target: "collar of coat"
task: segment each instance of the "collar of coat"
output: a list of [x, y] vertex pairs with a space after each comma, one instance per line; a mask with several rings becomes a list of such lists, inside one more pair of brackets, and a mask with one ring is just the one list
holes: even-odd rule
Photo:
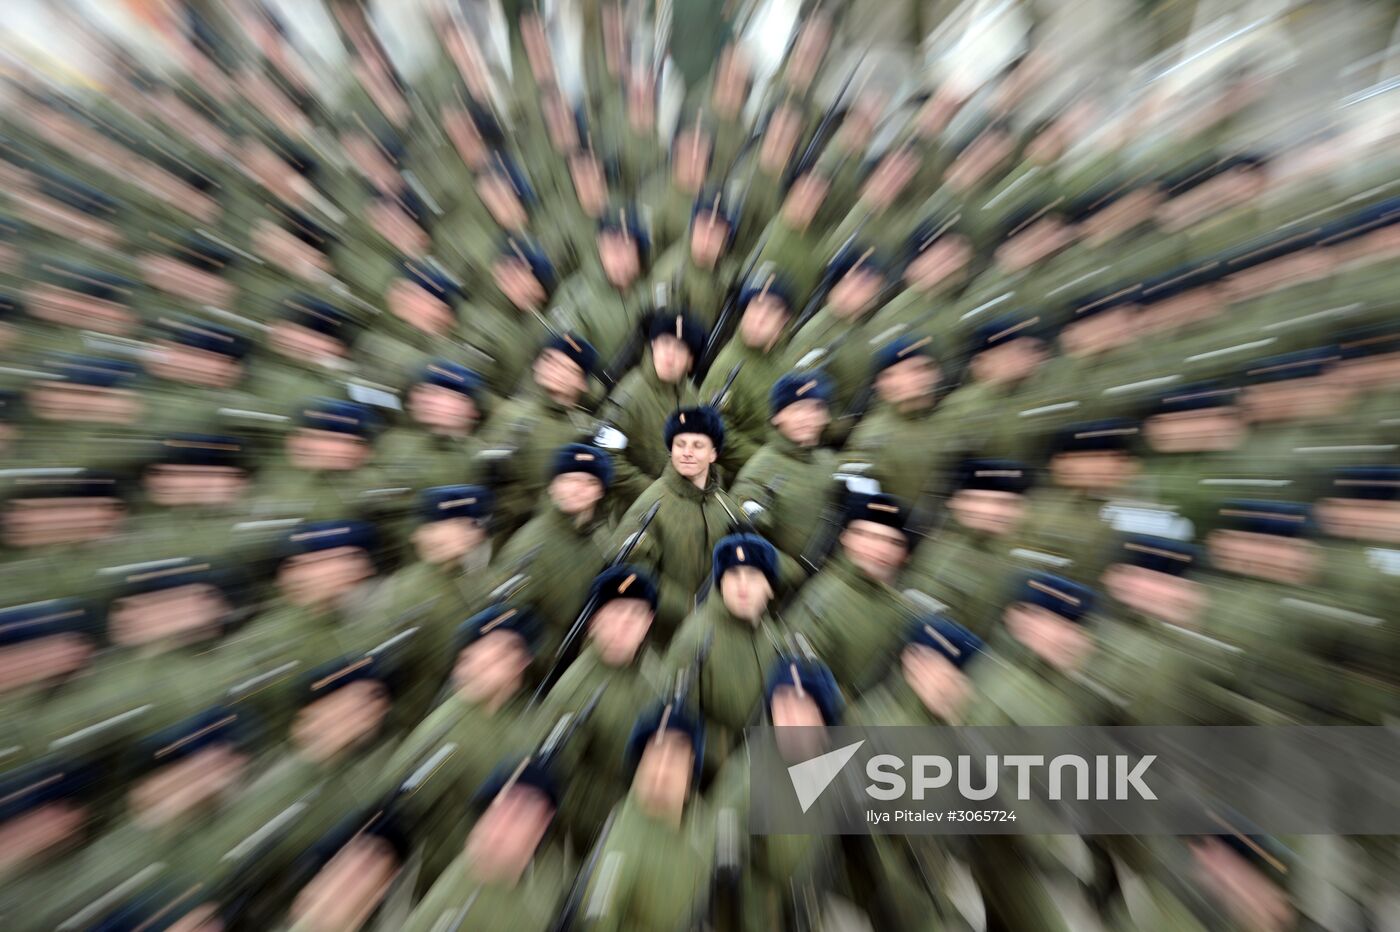
[[717, 464], [711, 464], [706, 484], [703, 489], [697, 487], [688, 479], [682, 476], [677, 472], [672, 464], [668, 462], [663, 474], [666, 489], [676, 496], [689, 501], [702, 502], [714, 495], [718, 490]]

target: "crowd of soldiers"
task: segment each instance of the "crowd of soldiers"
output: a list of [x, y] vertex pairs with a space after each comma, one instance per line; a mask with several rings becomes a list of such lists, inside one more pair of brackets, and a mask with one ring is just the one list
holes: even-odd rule
[[1400, 861], [1389, 839], [1280, 839], [1225, 821], [1219, 836], [1163, 839], [748, 836], [747, 726], [1386, 723], [1396, 720], [1400, 663], [1400, 322], [1394, 288], [1400, 197], [1393, 172], [1277, 175], [1275, 154], [1239, 143], [1250, 83], [1238, 78], [1167, 133], [1146, 122], [1082, 149], [1092, 101], [1081, 92], [1027, 120], [1025, 103], [1058, 63], [1036, 46], [981, 87], [931, 86], [895, 107], [878, 89], [845, 83], [829, 105], [817, 91], [842, 40], [839, 4], [812, 6], [762, 89], [742, 41], [728, 41], [663, 135], [652, 39], [604, 1], [584, 6], [581, 98], [564, 91], [548, 24], [509, 3], [509, 61], [496, 61], [458, 15], [434, 19], [437, 59], [406, 82], [356, 3], [332, 5], [348, 64], [337, 102], [324, 99], [280, 25], [255, 3], [203, 11], [170, 37], [175, 65], [159, 74], [99, 32], [84, 37], [111, 66], [101, 94], [12, 80], [0, 138], [0, 447], [4, 454], [0, 632], [0, 921], [6, 929], [811, 929], [853, 910], [876, 929], [1382, 929]]

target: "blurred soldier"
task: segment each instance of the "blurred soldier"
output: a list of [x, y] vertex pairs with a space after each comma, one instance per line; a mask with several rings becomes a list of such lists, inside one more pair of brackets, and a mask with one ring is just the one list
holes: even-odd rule
[[270, 323], [265, 346], [272, 351], [255, 360], [251, 368], [249, 389], [264, 399], [280, 405], [290, 400], [323, 394], [332, 386], [344, 380], [350, 371], [349, 356], [355, 333], [353, 321], [346, 312], [334, 304], [309, 294], [300, 293], [287, 296], [281, 303], [279, 318]]
[[138, 462], [140, 445], [134, 442], [140, 434], [146, 399], [139, 387], [140, 369], [126, 360], [87, 356], [68, 356], [55, 359], [32, 384], [24, 402], [36, 421], [29, 430], [29, 449], [34, 457], [43, 459], [46, 464], [69, 461], [100, 468], [124, 471]]
[[775, 382], [769, 396], [773, 436], [745, 465], [730, 488], [734, 498], [742, 502], [747, 516], [770, 538], [779, 551], [779, 575], [784, 589], [794, 589], [805, 580], [809, 570], [798, 562], [820, 531], [823, 508], [832, 497], [836, 459], [832, 452], [819, 446], [830, 417], [831, 382], [820, 370], [788, 373]]
[[640, 325], [650, 305], [647, 271], [651, 255], [650, 240], [634, 207], [608, 213], [598, 224], [596, 239], [597, 260], [590, 267], [577, 273], [562, 285], [559, 300], [562, 316], [555, 319], [556, 326], [576, 331], [596, 348], [604, 374], [610, 382], [617, 382], [632, 363]]
[[1173, 509], [1200, 530], [1210, 525], [1222, 490], [1214, 483], [1235, 474], [1248, 429], [1239, 405], [1239, 390], [1220, 382], [1188, 384], [1163, 393], [1157, 400], [1154, 411], [1143, 423], [1143, 435], [1150, 455], [1144, 458], [1143, 489], [1158, 501], [1170, 503]]
[[668, 417], [663, 433], [671, 458], [661, 477], [642, 493], [617, 525], [619, 539], [637, 527], [639, 520], [655, 503], [661, 506], [638, 543], [633, 560], [652, 569], [658, 579], [659, 601], [657, 616], [661, 642], [666, 642], [684, 617], [695, 607], [711, 571], [711, 555], [717, 542], [740, 523], [741, 506], [722, 490], [715, 463], [724, 445], [725, 431], [721, 418], [712, 407], [682, 408]]
[[1003, 432], [1014, 434], [1016, 425], [999, 416], [999, 412], [1016, 404], [1017, 395], [1036, 373], [1047, 355], [1039, 330], [1040, 316], [1018, 314], [997, 317], [977, 327], [969, 343], [969, 358], [964, 381], [944, 399], [939, 408], [939, 421], [958, 433], [955, 443], [969, 455], [984, 455], [1001, 440]]
[[51, 598], [57, 593], [79, 597], [99, 591], [104, 582], [96, 576], [96, 569], [111, 562], [111, 545], [120, 540], [125, 531], [128, 512], [128, 493], [114, 476], [68, 467], [58, 476], [47, 470], [16, 470], [4, 489], [3, 540], [7, 559], [0, 566], [7, 597], [18, 600]]
[[600, 840], [596, 870], [589, 876], [578, 919], [583, 929], [661, 932], [689, 924], [705, 905], [714, 853], [714, 830], [707, 805], [696, 795], [704, 744], [703, 726], [670, 704], [642, 712], [626, 744], [626, 761], [632, 771], [631, 786], [606, 836]]
[[82, 688], [82, 674], [91, 667], [102, 631], [96, 613], [76, 599], [53, 599], [0, 609], [0, 698], [8, 712], [0, 726], [0, 740], [13, 751], [6, 757], [9, 768], [37, 758], [67, 723], [53, 720], [64, 704], [64, 697]]
[[[92, 762], [77, 756], [55, 755], [35, 763], [7, 767], [0, 777], [4, 803], [0, 808], [0, 837], [6, 842], [0, 849], [0, 876], [4, 881], [0, 894], [0, 907], [6, 916], [28, 917], [53, 910], [51, 905], [66, 889], [63, 875], [81, 855], [80, 842], [103, 825], [102, 815], [107, 806], [101, 793], [103, 772]], [[49, 894], [43, 902], [26, 902], [37, 890]]]
[[699, 406], [699, 394], [689, 376], [705, 345], [704, 326], [686, 311], [667, 311], [655, 314], [649, 326], [649, 349], [640, 364], [617, 385], [602, 411], [602, 421], [613, 430], [599, 435], [596, 442], [615, 453], [616, 485], [619, 504], [626, 508], [661, 475], [669, 459], [662, 432], [668, 417], [677, 410]]
[[470, 324], [465, 339], [489, 361], [484, 370], [495, 393], [501, 396], [510, 395], [520, 388], [532, 361], [535, 350], [551, 336], [544, 317], [557, 285], [557, 273], [554, 265], [539, 245], [516, 237], [508, 237], [490, 266], [492, 284], [500, 296], [471, 303], [466, 311]]
[[696, 200], [692, 210], [687, 244], [678, 244], [658, 258], [652, 272], [654, 281], [668, 285], [668, 300], [674, 305], [684, 307], [694, 314], [706, 329], [715, 325], [732, 282], [739, 273], [738, 258], [730, 252], [737, 229], [737, 218], [730, 204], [724, 203], [720, 192], [702, 192]]
[[713, 577], [710, 595], [681, 625], [667, 651], [667, 664], [672, 670], [680, 673], [696, 662], [700, 663], [697, 699], [706, 719], [708, 768], [711, 773], [741, 739], [743, 729], [753, 724], [753, 716], [761, 700], [764, 677], [781, 648], [782, 628], [770, 613], [774, 590], [778, 583], [778, 557], [775, 548], [763, 538], [753, 534], [735, 534], [724, 537], [715, 547]]
[[251, 341], [230, 329], [197, 319], [172, 317], [161, 318], [159, 334], [144, 361], [145, 371], [155, 379], [150, 391], [149, 422], [157, 431], [196, 432], [207, 429], [221, 409], [233, 407], [256, 408], [258, 404], [247, 390], [247, 358]]
[[462, 297], [459, 284], [427, 261], [403, 260], [383, 288], [383, 302], [390, 314], [383, 315], [356, 345], [356, 353], [381, 381], [394, 384], [419, 371], [434, 357], [443, 357], [459, 363], [477, 361], [475, 355], [465, 344], [458, 316]]
[[911, 549], [906, 525], [907, 512], [902, 502], [888, 495], [851, 493], [846, 503], [839, 536], [840, 551], [799, 592], [796, 603], [787, 616], [792, 629], [806, 637], [817, 654], [827, 660], [839, 683], [854, 691], [866, 688], [882, 676], [906, 631], [910, 607], [893, 585]]
[[37, 261], [27, 272], [30, 277], [19, 305], [23, 313], [15, 315], [16, 336], [8, 350], [22, 354], [82, 351], [84, 331], [116, 336], [135, 336], [144, 310], [140, 283], [99, 266], [50, 259]]
[[235, 523], [250, 515], [251, 459], [249, 445], [238, 437], [179, 433], [161, 439], [140, 474], [145, 507], [132, 517], [126, 557], [152, 559], [197, 551], [214, 557], [237, 552], [240, 558], [255, 559], [260, 556], [255, 549], [262, 541], [255, 535], [234, 532]]
[[665, 256], [675, 244], [684, 240], [692, 222], [694, 206], [701, 195], [711, 168], [714, 154], [714, 137], [701, 109], [696, 109], [693, 119], [683, 115], [671, 141], [669, 171], [654, 175], [647, 188], [645, 200], [653, 208], [652, 229], [657, 249]]
[[481, 402], [485, 388], [475, 372], [447, 359], [431, 360], [404, 393], [404, 407], [410, 423], [387, 430], [376, 442], [376, 459], [394, 484], [404, 484], [414, 489], [472, 478], [470, 472], [476, 468], [480, 444], [474, 432], [482, 417]]
[[602, 570], [607, 559], [604, 546], [612, 530], [601, 505], [613, 481], [613, 462], [605, 450], [581, 444], [567, 444], [557, 450], [548, 489], [549, 502], [536, 508], [536, 514], [502, 546], [495, 564], [496, 574], [507, 585], [518, 576], [524, 577], [511, 596], [517, 603], [530, 606], [542, 622], [540, 658], [552, 658], [585, 601], [594, 577]]
[[957, 293], [966, 285], [973, 256], [972, 245], [958, 226], [958, 215], [948, 217], [936, 216], [924, 222], [910, 237], [902, 277], [903, 290], [876, 313], [876, 326], [887, 327], [899, 325], [943, 339], [954, 335], [956, 322], [949, 320], [949, 315], [936, 313], [936, 309], [955, 300]]

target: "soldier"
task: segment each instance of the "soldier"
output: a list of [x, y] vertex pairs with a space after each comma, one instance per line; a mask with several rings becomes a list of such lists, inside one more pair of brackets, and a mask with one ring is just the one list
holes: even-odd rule
[[95, 571], [110, 562], [111, 546], [123, 538], [128, 514], [128, 493], [115, 476], [69, 467], [57, 476], [48, 470], [17, 470], [6, 490], [2, 537], [7, 559], [1, 565], [7, 597], [21, 600], [50, 598], [55, 592], [80, 597], [101, 591], [103, 583]]
[[591, 269], [577, 273], [561, 287], [560, 299], [562, 316], [555, 321], [556, 325], [574, 330], [596, 347], [603, 366], [602, 371], [611, 382], [616, 382], [630, 365], [635, 351], [634, 343], [649, 302], [646, 272], [651, 256], [650, 240], [633, 207], [608, 213], [598, 224], [596, 239], [597, 261]]
[[17, 922], [47, 908], [45, 903], [26, 902], [36, 890], [52, 891], [56, 895], [65, 889], [60, 877], [82, 855], [76, 844], [89, 832], [102, 827], [105, 803], [99, 789], [103, 786], [100, 767], [78, 756], [55, 755], [23, 766], [9, 766], [0, 776], [4, 803], [0, 810], [0, 835], [6, 842], [0, 849], [0, 876], [5, 881], [0, 900], [0, 911]]
[[875, 320], [878, 327], [902, 326], [940, 337], [951, 336], [955, 331], [948, 315], [935, 313], [935, 309], [953, 301], [968, 281], [973, 252], [971, 243], [958, 226], [959, 215], [933, 217], [925, 221], [914, 232], [907, 243], [905, 263], [901, 278], [904, 289], [877, 312]]
[[470, 323], [467, 341], [490, 361], [484, 370], [495, 394], [506, 396], [516, 391], [529, 368], [534, 350], [552, 335], [543, 316], [556, 289], [558, 273], [553, 263], [538, 244], [513, 236], [507, 238], [491, 265], [491, 281], [501, 297], [473, 303], [466, 312]]
[[134, 443], [146, 403], [138, 384], [140, 369], [126, 360], [88, 356], [68, 356], [54, 360], [32, 384], [25, 399], [26, 407], [36, 420], [30, 432], [30, 450], [49, 461], [69, 460], [102, 469], [127, 470], [139, 460]]
[[560, 809], [572, 833], [582, 843], [590, 843], [602, 827], [613, 804], [625, 794], [629, 775], [624, 754], [636, 711], [665, 687], [665, 668], [651, 646], [656, 640], [652, 631], [657, 607], [657, 585], [643, 569], [624, 563], [608, 568], [594, 580], [589, 601], [598, 600], [588, 621], [588, 642], [546, 696], [540, 712], [544, 721], [553, 721], [563, 714], [581, 708], [601, 688], [597, 706], [565, 751], [566, 765], [572, 772], [587, 773], [590, 779], [571, 782]]
[[819, 446], [830, 417], [831, 382], [821, 371], [788, 373], [775, 382], [769, 396], [773, 436], [745, 465], [731, 487], [731, 495], [742, 502], [748, 518], [764, 531], [779, 551], [779, 576], [784, 590], [793, 590], [805, 580], [809, 570], [799, 562], [819, 533], [824, 506], [831, 500], [836, 460], [834, 453]]
[[911, 544], [907, 529], [907, 512], [902, 502], [889, 495], [850, 493], [841, 521], [840, 552], [800, 590], [796, 603], [788, 616], [792, 629], [806, 637], [817, 654], [827, 660], [839, 682], [855, 692], [873, 684], [887, 666], [907, 628], [909, 608], [903, 596], [892, 586], [907, 558]]
[[699, 394], [689, 376], [704, 347], [705, 331], [701, 322], [686, 311], [655, 313], [649, 327], [649, 350], [639, 366], [622, 379], [603, 408], [602, 421], [613, 430], [598, 435], [595, 441], [615, 454], [617, 502], [625, 508], [661, 475], [670, 455], [663, 444], [663, 428], [668, 417], [676, 410], [699, 406]]
[[556, 819], [560, 798], [558, 779], [547, 762], [528, 758], [518, 764], [500, 767], [478, 790], [473, 799], [479, 814], [457, 857], [443, 871], [402, 927], [409, 932], [427, 932], [463, 918], [492, 927], [541, 932], [551, 927], [568, 890], [572, 865], [563, 848]]
[[525, 521], [551, 477], [555, 453], [561, 445], [579, 440], [586, 429], [579, 405], [589, 387], [588, 378], [597, 365], [597, 354], [592, 345], [574, 334], [564, 332], [541, 346], [533, 366], [533, 387], [502, 404], [482, 431], [483, 457], [493, 453], [490, 465], [494, 471], [491, 483], [497, 494], [498, 526], [504, 534], [515, 530]]
[[782, 627], [770, 612], [778, 581], [778, 554], [770, 542], [754, 534], [735, 534], [724, 537], [715, 547], [711, 594], [682, 624], [667, 650], [667, 666], [678, 672], [699, 661], [698, 700], [706, 718], [708, 769], [712, 774], [741, 739], [743, 729], [753, 723], [753, 716], [763, 696], [764, 677], [781, 648]]
[[1210, 525], [1222, 490], [1215, 482], [1226, 481], [1238, 468], [1248, 429], [1239, 405], [1239, 389], [1220, 381], [1188, 384], [1162, 393], [1155, 402], [1154, 412], [1143, 421], [1143, 434], [1150, 455], [1144, 459], [1143, 487], [1157, 501], [1164, 502], [1200, 530]]
[[231, 534], [238, 519], [247, 515], [252, 482], [249, 445], [239, 437], [195, 434], [179, 434], [163, 437], [141, 473], [141, 486], [147, 506], [134, 515], [129, 526], [132, 536], [127, 552], [129, 556], [163, 557], [191, 549], [215, 556], [235, 552], [248, 559], [257, 559], [255, 537]]
[[354, 323], [346, 311], [332, 303], [305, 292], [285, 296], [281, 304], [279, 317], [271, 323], [267, 332], [266, 346], [272, 352], [256, 360], [251, 368], [248, 389], [264, 399], [302, 398], [324, 393], [330, 386], [343, 380], [350, 371], [349, 356], [355, 333]]
[[80, 600], [64, 598], [13, 606], [0, 610], [0, 696], [9, 711], [3, 723], [3, 746], [13, 749], [6, 759], [10, 767], [38, 758], [50, 739], [59, 733], [65, 724], [53, 720], [65, 697], [82, 688], [81, 674], [91, 667], [102, 630], [96, 614]]
[[632, 772], [631, 787], [616, 814], [610, 830], [599, 842], [595, 871], [587, 877], [580, 917], [582, 928], [593, 930], [669, 930], [690, 923], [707, 901], [714, 850], [714, 831], [709, 819], [709, 807], [698, 797], [697, 785], [703, 760], [704, 734], [701, 724], [688, 717], [684, 711], [669, 704], [642, 712], [626, 744], [626, 761]]
[[721, 192], [701, 192], [692, 209], [687, 246], [677, 245], [658, 259], [653, 270], [653, 280], [669, 284], [669, 301], [692, 311], [706, 329], [716, 323], [732, 282], [739, 275], [738, 260], [730, 251], [737, 231], [737, 218], [731, 205], [723, 202]]
[[233, 330], [197, 319], [170, 316], [160, 319], [160, 331], [144, 361], [145, 371], [156, 380], [150, 388], [149, 422], [160, 431], [180, 432], [207, 429], [222, 407], [256, 407], [252, 395], [246, 391], [247, 357], [251, 348], [249, 340]]
[[417, 488], [471, 478], [481, 446], [474, 432], [482, 417], [483, 384], [475, 372], [461, 365], [443, 359], [431, 360], [404, 392], [406, 413], [411, 423], [393, 428], [385, 432], [376, 442], [376, 458], [393, 482]]
[[969, 456], [989, 455], [1002, 436], [1002, 431], [1014, 433], [1015, 425], [1000, 418], [997, 412], [1015, 403], [1016, 396], [1031, 380], [1046, 358], [1045, 346], [1038, 329], [1040, 315], [1017, 314], [997, 317], [977, 327], [969, 343], [969, 356], [965, 380], [942, 401], [939, 420], [954, 426], [968, 447], [965, 451]]
[[83, 331], [88, 331], [115, 336], [133, 336], [140, 322], [140, 283], [99, 266], [51, 259], [34, 262], [31, 283], [23, 290], [20, 306], [24, 313], [16, 318], [19, 331], [12, 350], [19, 353], [74, 352], [81, 348]]
[[638, 543], [634, 560], [652, 569], [658, 579], [659, 603], [657, 618], [661, 642], [666, 642], [684, 617], [695, 607], [710, 572], [710, 555], [718, 541], [740, 523], [741, 507], [722, 490], [715, 463], [724, 446], [725, 430], [721, 418], [713, 408], [703, 407], [679, 409], [667, 419], [663, 435], [670, 452], [670, 461], [662, 475], [639, 496], [618, 524], [618, 537], [631, 532], [643, 514], [659, 503], [660, 508]]
[[459, 333], [458, 310], [461, 294], [459, 284], [428, 262], [415, 259], [403, 259], [382, 290], [384, 302], [391, 316], [377, 320], [375, 327], [357, 343], [356, 350], [375, 371], [385, 373], [391, 383], [421, 369], [426, 361], [435, 356], [447, 356], [461, 363], [473, 354], [463, 346]]
[[519, 576], [526, 577], [512, 596], [518, 603], [530, 606], [543, 623], [541, 658], [552, 658], [585, 600], [594, 577], [603, 569], [606, 559], [604, 545], [612, 530], [602, 505], [613, 481], [612, 460], [604, 449], [581, 444], [567, 444], [557, 450], [548, 490], [549, 500], [501, 549], [496, 563], [498, 577], [505, 577], [502, 586]]

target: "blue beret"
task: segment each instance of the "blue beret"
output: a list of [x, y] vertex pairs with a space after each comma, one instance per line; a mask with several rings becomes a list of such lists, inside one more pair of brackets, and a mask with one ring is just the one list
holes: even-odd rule
[[420, 516], [424, 523], [462, 518], [485, 519], [490, 517], [494, 502], [494, 496], [489, 488], [479, 485], [449, 485], [424, 489], [420, 494]]
[[631, 564], [620, 564], [606, 569], [595, 578], [590, 587], [590, 599], [596, 596], [598, 609], [610, 601], [622, 599], [637, 599], [647, 602], [652, 610], [656, 609], [658, 601], [658, 591], [656, 583], [652, 576], [645, 570]]
[[380, 683], [392, 694], [394, 685], [391, 667], [384, 659], [368, 653], [355, 653], [342, 656], [322, 664], [304, 673], [299, 679], [295, 695], [297, 707], [308, 705], [326, 697], [346, 686], [359, 681], [372, 681]]
[[84, 213], [108, 220], [118, 209], [118, 202], [98, 188], [84, 183], [68, 175], [46, 168], [37, 168], [38, 188], [43, 195]]
[[911, 543], [907, 526], [908, 515], [904, 503], [896, 497], [883, 493], [871, 494], [855, 493], [848, 496], [843, 522], [843, 527], [857, 520], [868, 521], [896, 529], [905, 534], [907, 543]]
[[521, 639], [532, 654], [535, 648], [535, 640], [540, 628], [538, 620], [529, 610], [502, 603], [495, 603], [467, 619], [456, 628], [453, 639], [454, 651], [460, 651], [484, 636], [498, 630], [512, 633]]
[[492, 175], [503, 178], [511, 187], [523, 204], [529, 205], [535, 201], [535, 192], [526, 175], [517, 162], [502, 150], [498, 148], [492, 152], [492, 158], [493, 166], [487, 171]]
[[1111, 451], [1132, 452], [1141, 429], [1137, 421], [1125, 418], [1113, 418], [1096, 421], [1079, 423], [1066, 427], [1057, 434], [1052, 448], [1055, 453], [1105, 452]]
[[254, 740], [258, 732], [250, 712], [220, 705], [208, 708], [175, 724], [148, 735], [138, 741], [135, 748], [135, 759], [142, 768], [163, 766], [193, 755], [209, 747], [221, 744], [244, 745]]
[[1122, 543], [1122, 553], [1118, 562], [1173, 576], [1184, 576], [1199, 564], [1201, 554], [1199, 548], [1187, 541], [1155, 536], [1134, 534], [1127, 536]]
[[51, 370], [57, 379], [76, 384], [107, 388], [122, 388], [134, 381], [140, 373], [140, 369], [132, 363], [126, 361], [99, 357], [71, 355], [60, 358]]
[[422, 289], [435, 298], [451, 306], [460, 293], [459, 284], [441, 271], [428, 263], [413, 259], [402, 259], [399, 264], [399, 270], [403, 278]]
[[[318, 173], [320, 167], [319, 163], [307, 149], [295, 143], [279, 132], [265, 133], [264, 138], [268, 146], [278, 157], [299, 174], [309, 178]], [[207, 112], [208, 108], [202, 108]]]
[[1322, 375], [1331, 364], [1339, 360], [1341, 352], [1335, 347], [1318, 347], [1270, 357], [1254, 361], [1245, 368], [1244, 376], [1249, 384], [1258, 384], [1296, 379], [1316, 377]]
[[912, 335], [906, 335], [897, 338], [884, 345], [876, 354], [874, 359], [873, 370], [877, 375], [887, 369], [911, 358], [920, 357], [933, 361], [933, 356], [929, 349], [933, 341], [932, 337], [927, 336], [919, 337]]
[[108, 785], [102, 782], [101, 769], [95, 764], [69, 759], [47, 759], [0, 773], [0, 823], [54, 802], [84, 798]]
[[237, 261], [237, 256], [222, 244], [203, 234], [196, 232], [187, 232], [178, 242], [174, 243], [174, 257], [207, 273], [218, 275], [222, 274]]
[[191, 434], [178, 434], [169, 436], [161, 440], [155, 461], [169, 465], [212, 466], [241, 468], [246, 465], [246, 445], [240, 438], [230, 436]]
[[325, 255], [338, 240], [334, 233], [305, 214], [280, 204], [277, 208], [279, 215], [279, 225], [297, 239]]
[[428, 362], [418, 379], [419, 383], [442, 387], [476, 400], [484, 386], [480, 376], [475, 372], [460, 364], [446, 360], [439, 359]]
[[740, 311], [746, 309], [752, 300], [761, 295], [771, 296], [781, 301], [788, 309], [790, 314], [792, 309], [794, 288], [790, 280], [778, 273], [773, 272], [766, 275], [752, 277], [744, 286], [739, 297], [738, 306]]
[[1059, 576], [1043, 572], [1032, 572], [1024, 578], [1012, 601], [1026, 603], [1044, 608], [1073, 622], [1079, 622], [1094, 609], [1095, 593], [1087, 587]]
[[1234, 156], [1209, 155], [1194, 163], [1164, 176], [1161, 182], [1168, 196], [1175, 197], [1188, 191], [1242, 164], [1237, 162]]
[[1359, 238], [1400, 221], [1400, 197], [1392, 197], [1367, 207], [1329, 224], [1323, 230], [1320, 245], [1328, 246]]
[[810, 696], [820, 709], [824, 724], [829, 725], [839, 724], [844, 707], [844, 699], [830, 669], [820, 661], [789, 656], [778, 658], [769, 670], [764, 690], [765, 703], [770, 705], [776, 690], [785, 687], [795, 688]]
[[1264, 500], [1230, 500], [1222, 503], [1218, 511], [1221, 526], [1231, 530], [1288, 537], [1301, 537], [1311, 533], [1311, 509], [1307, 503]]
[[1223, 277], [1226, 271], [1225, 264], [1217, 259], [1204, 262], [1182, 266], [1169, 272], [1145, 281], [1141, 289], [1141, 303], [1149, 305], [1179, 296], [1194, 289], [1216, 283]]
[[1338, 339], [1341, 358], [1347, 360], [1400, 352], [1400, 325], [1388, 323], [1353, 329], [1342, 334]]
[[1033, 481], [1033, 473], [1029, 467], [1017, 461], [990, 459], [965, 460], [959, 465], [959, 489], [1005, 492], [1019, 495], [1027, 493]]
[[121, 595], [125, 597], [169, 590], [191, 585], [216, 585], [221, 580], [208, 561], [185, 558], [171, 565], [162, 565], [157, 568], [140, 570], [125, 577]]
[[781, 376], [773, 385], [769, 394], [770, 413], [774, 416], [787, 407], [799, 401], [816, 400], [829, 405], [832, 394], [832, 384], [830, 379], [821, 371], [794, 371]]
[[597, 353], [593, 346], [581, 337], [569, 332], [565, 332], [553, 336], [543, 345], [542, 350], [554, 350], [562, 353], [582, 369], [583, 373], [587, 375], [593, 372], [597, 364]]
[[139, 283], [127, 277], [108, 272], [93, 266], [69, 262], [45, 261], [41, 267], [46, 280], [62, 288], [102, 300], [121, 303], [130, 303], [133, 292], [140, 287]]
[[178, 344], [240, 360], [247, 354], [251, 346], [247, 338], [227, 328], [186, 317], [163, 318], [159, 322], [162, 329], [170, 340]]
[[1322, 237], [1322, 228], [1315, 225], [1274, 231], [1230, 251], [1225, 260], [1225, 266], [1230, 274], [1282, 258], [1295, 252], [1318, 245]]
[[653, 341], [662, 337], [673, 337], [682, 341], [690, 352], [693, 358], [698, 360], [704, 348], [707, 334], [704, 325], [692, 315], [684, 311], [671, 311], [652, 315], [648, 336]]
[[5, 293], [0, 293], [0, 318], [8, 317], [23, 306], [21, 301], [13, 295]]
[[18, 392], [0, 389], [0, 422], [16, 420], [20, 415], [21, 396]]
[[355, 520], [338, 521], [318, 521], [306, 522], [287, 532], [283, 539], [284, 556], [318, 552], [344, 547], [353, 547], [372, 553], [377, 543], [377, 531], [372, 523]]
[[1135, 306], [1141, 300], [1142, 292], [1140, 285], [1133, 284], [1094, 292], [1072, 300], [1071, 305], [1076, 320], [1086, 319], [1095, 315], [1118, 308]]
[[75, 599], [55, 599], [0, 609], [0, 648], [32, 640], [64, 634], [77, 634], [96, 637], [99, 626], [94, 613], [83, 603]]
[[644, 265], [650, 253], [651, 244], [648, 232], [640, 223], [636, 206], [629, 206], [619, 210], [616, 214], [608, 212], [598, 222], [599, 232], [623, 233], [637, 244], [638, 253]]
[[74, 475], [44, 476], [18, 482], [11, 488], [10, 497], [19, 499], [70, 498], [90, 497], [95, 498], [124, 498], [123, 490], [115, 476], [91, 471], [84, 471]]
[[692, 205], [691, 223], [702, 214], [713, 216], [729, 226], [728, 239], [732, 240], [735, 234], [739, 219], [734, 207], [727, 198], [723, 197], [721, 192], [713, 190], [704, 190], [698, 195]]
[[1156, 401], [1156, 413], [1165, 414], [1229, 407], [1233, 406], [1238, 400], [1239, 389], [1217, 381], [1210, 381], [1176, 387], [1160, 394]]
[[376, 422], [373, 412], [367, 407], [357, 403], [324, 398], [315, 398], [307, 401], [303, 406], [299, 416], [300, 425], [310, 429], [343, 433], [361, 437], [369, 436]]
[[627, 742], [625, 760], [633, 771], [639, 762], [647, 744], [655, 735], [663, 729], [684, 735], [690, 742], [694, 755], [694, 774], [692, 780], [692, 791], [699, 780], [703, 766], [705, 736], [703, 722], [671, 704], [656, 706], [642, 713], [637, 720]]
[[985, 651], [985, 645], [981, 638], [946, 615], [934, 614], [916, 619], [910, 627], [907, 637], [907, 644], [927, 647], [940, 654], [957, 668], [961, 669]]
[[474, 795], [473, 802], [477, 808], [483, 809], [490, 805], [508, 786], [512, 788], [518, 786], [532, 789], [544, 795], [552, 807], [557, 809], [561, 799], [559, 784], [549, 766], [532, 758], [510, 764], [504, 764], [496, 768]]
[[995, 348], [1021, 338], [1040, 339], [1038, 327], [1042, 319], [1038, 315], [1029, 317], [1021, 316], [1002, 316], [985, 322], [974, 330], [972, 352], [975, 353]]
[[1362, 499], [1380, 501], [1393, 501], [1400, 497], [1400, 466], [1358, 466], [1339, 469], [1333, 472], [1331, 497], [1349, 499]]
[[718, 587], [724, 573], [737, 566], [749, 566], [760, 570], [771, 585], [776, 587], [778, 578], [777, 553], [772, 544], [757, 534], [740, 533], [726, 536], [717, 543], [713, 552], [713, 584]]
[[830, 284], [835, 284], [858, 266], [862, 272], [883, 277], [887, 270], [886, 261], [869, 245], [852, 241], [841, 247], [828, 263], [825, 272], [825, 281]]
[[303, 294], [293, 294], [283, 300], [283, 316], [291, 322], [310, 330], [331, 336], [346, 342], [344, 332], [350, 327], [351, 319], [347, 313], [329, 302], [311, 295]]
[[568, 473], [585, 473], [593, 476], [601, 482], [605, 490], [611, 485], [613, 477], [613, 466], [611, 458], [607, 452], [597, 447], [576, 443], [561, 446], [556, 452], [551, 474], [554, 477]]
[[516, 259], [525, 263], [546, 292], [552, 292], [557, 282], [557, 273], [551, 261], [544, 251], [536, 244], [519, 237], [506, 236], [502, 244], [500, 252], [501, 257]]
[[959, 217], [955, 216], [934, 216], [923, 220], [909, 237], [906, 248], [908, 260], [913, 260], [945, 237], [962, 235], [956, 224]]
[[723, 451], [725, 439], [725, 428], [722, 418], [716, 409], [707, 407], [683, 408], [669, 415], [664, 428], [664, 441], [669, 450], [676, 435], [683, 433], [702, 434], [709, 437], [718, 451]]

